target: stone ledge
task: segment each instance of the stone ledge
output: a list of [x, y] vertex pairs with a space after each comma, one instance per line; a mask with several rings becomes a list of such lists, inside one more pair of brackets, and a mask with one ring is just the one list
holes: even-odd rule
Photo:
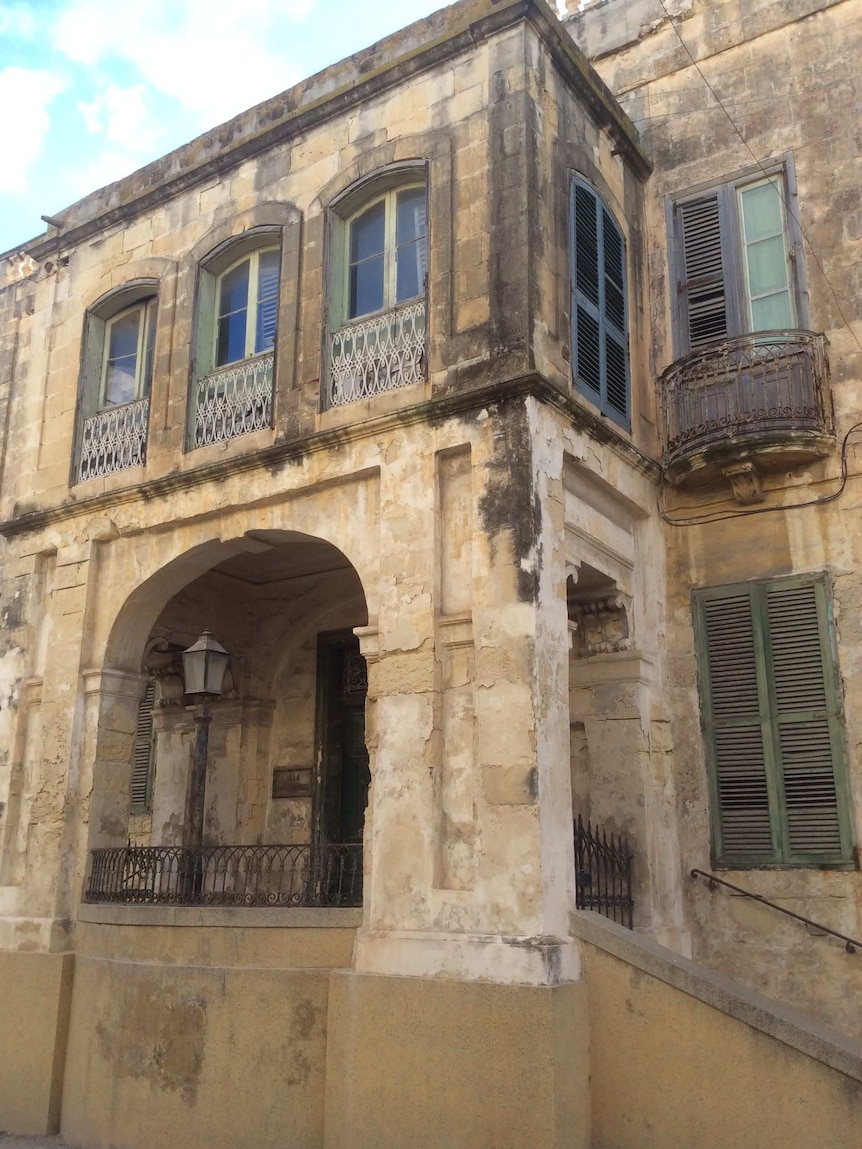
[[768, 998], [727, 977], [679, 955], [591, 911], [579, 911], [571, 915], [571, 932], [574, 937], [607, 953], [763, 1033], [862, 1083], [862, 1044], [838, 1032], [793, 1008]]
[[78, 921], [91, 924], [141, 927], [234, 928], [358, 929], [362, 921], [362, 909], [341, 907], [323, 908], [297, 907], [201, 907], [82, 904], [78, 912]]

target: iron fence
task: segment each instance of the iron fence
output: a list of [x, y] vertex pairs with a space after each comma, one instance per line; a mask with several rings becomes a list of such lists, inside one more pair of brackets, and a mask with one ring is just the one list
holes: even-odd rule
[[702, 349], [674, 363], [662, 375], [661, 384], [664, 412], [666, 466], [708, 445], [737, 437], [784, 430], [790, 431], [831, 432], [832, 416], [826, 336], [812, 332], [795, 330], [776, 330], [729, 338]]
[[632, 929], [633, 905], [631, 875], [633, 856], [627, 839], [623, 836], [594, 829], [589, 820], [585, 823], [579, 814], [574, 825], [574, 838], [576, 881], [576, 908], [583, 910], [593, 910], [628, 928]]
[[425, 378], [426, 304], [423, 300], [358, 322], [354, 321], [333, 332], [330, 337], [328, 406], [335, 407], [420, 381]]
[[362, 906], [362, 843], [323, 845], [232, 845], [195, 848], [180, 846], [131, 846], [93, 850], [90, 876], [84, 900], [89, 903], [149, 904], [205, 906]]
[[148, 397], [119, 406], [105, 408], [83, 421], [78, 462], [78, 480], [82, 481], [105, 476], [124, 469], [142, 465], [146, 461], [149, 403]]
[[269, 428], [272, 424], [274, 352], [269, 352], [231, 365], [220, 368], [197, 381], [194, 390], [194, 412], [192, 432], [192, 445], [198, 447], [226, 441], [259, 430]]

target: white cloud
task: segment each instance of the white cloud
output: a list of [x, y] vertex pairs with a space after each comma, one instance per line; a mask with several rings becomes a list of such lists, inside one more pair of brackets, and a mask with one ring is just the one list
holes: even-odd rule
[[0, 38], [29, 40], [33, 38], [35, 32], [36, 24], [34, 15], [30, 8], [23, 4], [10, 5], [0, 4]]
[[50, 125], [48, 105], [66, 86], [61, 77], [49, 72], [10, 66], [0, 72], [0, 108], [6, 109], [0, 120], [0, 153], [4, 158], [0, 170], [0, 192], [20, 194], [26, 191], [29, 169], [38, 157]]
[[91, 103], [79, 102], [77, 106], [83, 117], [88, 132], [94, 135], [103, 134], [109, 142], [120, 144], [134, 154], [150, 153], [155, 146], [161, 133], [151, 125], [150, 111], [147, 105], [146, 90], [142, 83], [129, 88], [122, 88], [114, 84], [108, 84]]
[[200, 117], [201, 126], [210, 126], [291, 85], [299, 76], [285, 63], [285, 55], [271, 49], [271, 44], [289, 43], [289, 25], [311, 13], [317, 0], [170, 0], [128, 0], [118, 5], [115, 0], [70, 0], [53, 26], [53, 46], [72, 60], [89, 67], [103, 66], [110, 61], [131, 63], [144, 80]]

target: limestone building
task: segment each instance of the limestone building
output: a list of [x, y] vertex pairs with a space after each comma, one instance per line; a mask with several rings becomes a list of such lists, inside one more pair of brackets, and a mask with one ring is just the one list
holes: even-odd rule
[[[861, 0], [602, 0], [559, 19], [542, 0], [461, 0], [66, 209], [46, 233], [4, 256], [0, 292], [0, 989], [0, 1129], [61, 1132], [84, 1147], [486, 1147], [630, 1149], [857, 1144], [862, 1067], [858, 960], [840, 940], [862, 935], [859, 875], [862, 538], [855, 521], [862, 387]], [[182, 655], [208, 629], [229, 654], [221, 691], [202, 706]], [[630, 843], [633, 913], [622, 865], [583, 826]], [[695, 868], [776, 903], [774, 908], [689, 876]], [[812, 932], [783, 907], [834, 932]]]

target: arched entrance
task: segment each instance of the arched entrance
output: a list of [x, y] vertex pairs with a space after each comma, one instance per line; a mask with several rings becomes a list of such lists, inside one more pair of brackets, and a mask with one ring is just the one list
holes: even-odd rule
[[[91, 902], [226, 905], [361, 905], [363, 829], [370, 777], [365, 742], [366, 673], [354, 628], [368, 624], [367, 604], [358, 574], [342, 551], [323, 539], [288, 531], [253, 531], [234, 543], [207, 545], [177, 559], [137, 588], [120, 611], [107, 647], [116, 668], [104, 673], [93, 790], [97, 817], [91, 820], [92, 863], [84, 899]], [[196, 713], [184, 690], [181, 653], [207, 628], [231, 654], [223, 695], [212, 704], [202, 843], [189, 840], [189, 792]], [[116, 714], [125, 705], [125, 721]]]

